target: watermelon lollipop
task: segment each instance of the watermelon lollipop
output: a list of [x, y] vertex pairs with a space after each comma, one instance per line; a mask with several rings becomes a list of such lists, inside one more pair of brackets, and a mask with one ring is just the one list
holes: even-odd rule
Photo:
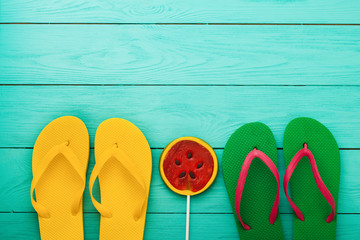
[[182, 137], [171, 142], [164, 150], [160, 158], [160, 165], [159, 167], [161, 176], [166, 185], [173, 191], [179, 194], [187, 196], [186, 238], [188, 240], [189, 232], [190, 196], [198, 194], [206, 190], [212, 184], [216, 177], [218, 169], [218, 163], [216, 155], [213, 149], [204, 141], [198, 138], [192, 137]]

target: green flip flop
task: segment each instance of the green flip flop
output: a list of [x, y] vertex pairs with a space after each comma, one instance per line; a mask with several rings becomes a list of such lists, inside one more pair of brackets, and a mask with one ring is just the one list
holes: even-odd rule
[[[294, 211], [293, 220], [293, 239], [323, 239], [330, 240], [336, 238], [336, 214], [340, 177], [340, 155], [338, 146], [332, 134], [326, 127], [316, 120], [309, 118], [296, 118], [287, 125], [284, 136], [283, 150], [287, 169], [284, 178], [284, 187], [286, 195]], [[287, 186], [290, 182], [291, 199], [287, 192]]]
[[275, 139], [270, 129], [263, 123], [256, 122], [244, 125], [235, 131], [231, 136], [226, 144], [222, 159], [222, 166], [224, 179], [228, 194], [235, 218], [237, 228], [241, 239], [260, 239], [264, 240], [269, 239], [284, 239], [280, 218], [278, 212], [280, 185], [279, 174], [276, 168], [277, 162], [277, 151]]

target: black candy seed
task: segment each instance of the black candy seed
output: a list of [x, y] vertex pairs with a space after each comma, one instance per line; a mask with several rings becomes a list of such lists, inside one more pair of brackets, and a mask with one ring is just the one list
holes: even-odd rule
[[201, 168], [203, 166], [203, 162], [200, 162], [197, 166], [197, 168]]
[[179, 160], [175, 160], [175, 164], [178, 165], [182, 164], [181, 163]]
[[185, 177], [186, 173], [185, 171], [182, 171], [179, 176], [179, 178], [181, 178]]
[[195, 174], [191, 171], [190, 170], [189, 174], [192, 179], [195, 179]]
[[192, 153], [190, 151], [187, 155], [187, 158], [191, 159], [190, 158], [192, 157]]

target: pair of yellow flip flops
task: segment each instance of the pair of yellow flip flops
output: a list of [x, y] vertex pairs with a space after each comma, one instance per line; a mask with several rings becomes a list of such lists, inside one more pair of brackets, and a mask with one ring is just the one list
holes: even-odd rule
[[[100, 230], [100, 239], [143, 239], [147, 205], [151, 179], [152, 165], [151, 151], [148, 143], [144, 135], [135, 125], [124, 119], [113, 118], [105, 121], [99, 125], [96, 133], [94, 147], [96, 164], [93, 169], [89, 182], [90, 195], [94, 205], [101, 215]], [[86, 183], [86, 174], [89, 156], [89, 136], [86, 126], [80, 119], [70, 116], [66, 116], [54, 120], [45, 127], [37, 138], [33, 152], [32, 168], [33, 172], [33, 180], [31, 184], [31, 200], [34, 208], [38, 214], [41, 239], [84, 239], [82, 204], [82, 198]], [[100, 181], [101, 203], [94, 199], [92, 190], [96, 177]]]

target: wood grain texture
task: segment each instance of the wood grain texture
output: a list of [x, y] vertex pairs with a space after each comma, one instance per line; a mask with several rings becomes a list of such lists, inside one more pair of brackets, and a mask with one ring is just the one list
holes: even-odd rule
[[124, 0], [120, 1], [116, 0], [98, 1], [76, 0], [49, 1], [41, 0], [13, 0], [9, 1], [1, 1], [0, 22], [43, 22], [47, 23], [62, 22], [99, 22], [136, 23], [257, 23], [360, 23], [360, 5], [358, 0], [328, 0], [325, 2], [321, 0], [296, 1], [292, 0], [277, 1], [273, 0], [252, 1], [248, 0], [215, 0], [211, 1], [203, 0], [194, 1], [190, 0], [176, 1], [171, 1], [155, 0], [151, 1], [137, 0]]
[[[31, 166], [32, 149], [0, 149], [0, 176], [2, 176], [2, 183], [0, 189], [0, 196], [5, 196], [0, 199], [0, 212], [34, 212], [30, 200], [30, 186], [32, 177]], [[348, 150], [346, 151], [341, 151], [341, 178], [339, 198], [338, 213], [356, 213], [360, 214], [360, 174], [360, 150]], [[163, 182], [159, 173], [159, 160], [162, 150], [152, 150], [153, 160], [153, 170], [151, 186], [148, 209], [148, 213], [185, 213], [186, 207], [186, 198], [176, 194], [169, 190]], [[191, 213], [231, 213], [232, 211], [224, 183], [221, 167], [221, 162], [223, 150], [216, 150], [220, 166], [217, 178], [213, 185], [205, 192], [197, 196], [191, 197]], [[84, 212], [97, 212], [91, 201], [87, 183], [84, 195]], [[293, 213], [281, 187], [280, 213]], [[282, 181], [285, 170], [284, 160], [282, 151], [279, 151], [279, 165], [278, 167]], [[94, 163], [93, 149], [91, 151], [87, 179], [89, 179]], [[94, 190], [96, 198], [99, 199], [99, 189], [96, 183]]]
[[360, 27], [356, 26], [211, 26], [198, 25], [186, 26], [129, 25], [0, 25], [0, 84], [169, 84], [272, 85], [360, 85]]
[[69, 115], [77, 116], [84, 121], [89, 130], [91, 145], [97, 127], [104, 120], [113, 117], [120, 117], [131, 121], [143, 131], [152, 148], [162, 148], [175, 138], [183, 136], [194, 136], [202, 138], [215, 148], [223, 148], [228, 138], [237, 128], [246, 123], [256, 121], [260, 121], [268, 125], [273, 132], [277, 143], [277, 147], [281, 148], [285, 128], [289, 121], [297, 117], [311, 117], [317, 119], [330, 129], [338, 143], [340, 148], [360, 148], [360, 87], [341, 86], [331, 87], [295, 87], [289, 86], [278, 87], [228, 86], [224, 87], [190, 86], [104, 86], [0, 86], [0, 147], [32, 147], [39, 133], [49, 122], [58, 117]]
[[[229, 239], [238, 240], [239, 238], [235, 224], [234, 218], [232, 214], [191, 214], [190, 219], [190, 239]], [[0, 238], [4, 239], [23, 240], [21, 239], [34, 240], [40, 240], [37, 218], [37, 214], [33, 213], [0, 213]], [[154, 240], [165, 239], [180, 240], [184, 239], [185, 231], [185, 214], [147, 214], [144, 238], [146, 240]], [[336, 240], [350, 240], [359, 239], [360, 235], [360, 214], [350, 214], [342, 215], [338, 215], [337, 230]], [[99, 238], [99, 218], [98, 214], [86, 213], [84, 217], [85, 240], [94, 240]], [[282, 214], [281, 217], [285, 239], [292, 239], [292, 214]]]

